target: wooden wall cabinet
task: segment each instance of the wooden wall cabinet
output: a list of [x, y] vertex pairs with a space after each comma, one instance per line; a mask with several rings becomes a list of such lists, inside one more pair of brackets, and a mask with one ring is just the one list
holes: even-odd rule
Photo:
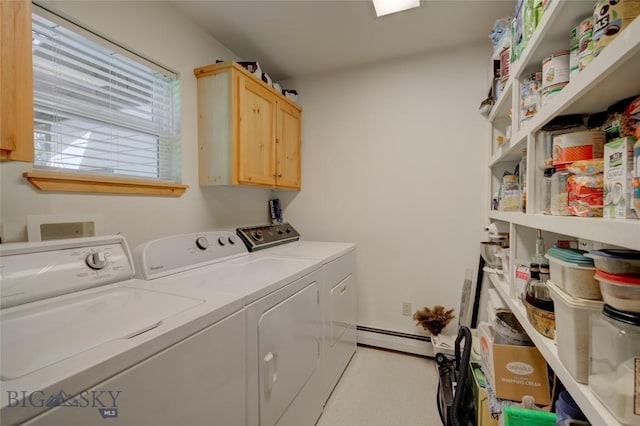
[[248, 185], [272, 188], [299, 190], [301, 186], [300, 151], [301, 143], [301, 108], [277, 92], [232, 60], [195, 69], [194, 73], [197, 78], [198, 108], [199, 185]]
[[0, 1], [0, 159], [33, 162], [34, 154], [33, 137], [34, 133], [33, 122], [33, 87], [31, 17], [31, 0], [19, 0], [17, 1]]

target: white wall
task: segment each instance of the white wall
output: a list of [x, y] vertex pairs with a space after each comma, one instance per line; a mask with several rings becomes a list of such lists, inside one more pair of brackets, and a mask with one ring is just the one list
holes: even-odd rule
[[[358, 243], [358, 325], [417, 334], [426, 334], [410, 317], [402, 316], [402, 302], [411, 302], [414, 313], [418, 308], [440, 304], [458, 310], [465, 268], [477, 270], [480, 240], [483, 236], [486, 183], [486, 141], [488, 125], [478, 112], [478, 106], [488, 89], [487, 60], [490, 54], [486, 44], [317, 77], [288, 81], [285, 86], [299, 90], [303, 106], [302, 191], [299, 195], [281, 194], [285, 219], [294, 224], [306, 239], [352, 241]], [[456, 333], [456, 327], [446, 331]]]
[[[441, 304], [458, 309], [465, 268], [476, 269], [484, 219], [484, 208], [487, 123], [478, 115], [478, 102], [486, 96], [488, 42], [477, 46], [318, 77], [290, 81], [285, 86], [298, 89], [303, 107], [303, 190], [298, 194], [278, 192], [285, 208], [285, 218], [293, 223], [307, 239], [353, 241], [359, 244], [359, 325], [422, 334], [411, 318], [401, 315], [401, 302], [412, 302], [414, 311], [425, 305]], [[151, 238], [175, 233], [266, 222], [269, 190], [245, 188], [199, 188], [197, 181], [197, 146], [196, 83], [192, 68], [237, 56], [198, 29], [164, 2], [48, 2], [94, 29], [181, 73], [183, 182], [191, 186], [181, 198], [83, 194], [40, 193], [21, 176], [31, 166], [18, 163], [1, 163], [1, 220], [5, 241], [26, 239], [26, 215], [60, 213], [103, 213], [106, 233], [123, 233], [132, 247]]]
[[217, 59], [238, 59], [236, 55], [199, 29], [170, 6], [168, 2], [73, 1], [65, 2], [52, 1], [47, 4], [120, 43], [179, 72], [181, 76], [182, 138], [182, 182], [191, 186], [182, 197], [106, 195], [40, 192], [27, 183], [21, 173], [32, 168], [30, 164], [16, 163], [0, 163], [1, 191], [0, 220], [2, 224], [4, 241], [26, 240], [26, 216], [33, 214], [102, 213], [106, 233], [123, 233], [132, 247], [144, 241], [173, 233], [195, 232], [216, 227], [233, 227], [239, 224], [253, 224], [266, 222], [268, 215], [267, 203], [272, 191], [262, 189], [240, 188], [202, 188], [198, 186], [197, 148], [196, 80], [193, 74], [193, 68], [213, 63]]

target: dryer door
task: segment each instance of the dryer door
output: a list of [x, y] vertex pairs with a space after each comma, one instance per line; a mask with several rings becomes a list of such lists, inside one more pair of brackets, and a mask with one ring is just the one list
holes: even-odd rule
[[321, 329], [321, 314], [319, 300], [319, 287], [317, 282], [313, 282], [291, 296], [264, 312], [260, 318], [258, 326], [260, 401], [260, 426], [274, 425], [307, 382], [319, 365]]

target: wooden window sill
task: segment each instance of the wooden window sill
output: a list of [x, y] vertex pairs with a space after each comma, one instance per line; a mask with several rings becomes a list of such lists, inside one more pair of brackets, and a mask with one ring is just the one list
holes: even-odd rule
[[46, 171], [32, 171], [22, 174], [33, 186], [42, 191], [75, 192], [139, 195], [180, 196], [186, 191], [189, 185], [184, 185], [165, 182], [159, 182], [141, 179], [129, 178], [107, 177], [83, 174], [65, 173]]

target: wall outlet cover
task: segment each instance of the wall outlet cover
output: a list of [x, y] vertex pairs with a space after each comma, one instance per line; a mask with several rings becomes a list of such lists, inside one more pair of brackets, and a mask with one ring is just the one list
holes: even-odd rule
[[96, 236], [103, 235], [103, 216], [100, 214], [52, 214], [50, 215], [31, 215], [27, 216], [27, 229], [28, 241], [44, 241], [48, 240]]

